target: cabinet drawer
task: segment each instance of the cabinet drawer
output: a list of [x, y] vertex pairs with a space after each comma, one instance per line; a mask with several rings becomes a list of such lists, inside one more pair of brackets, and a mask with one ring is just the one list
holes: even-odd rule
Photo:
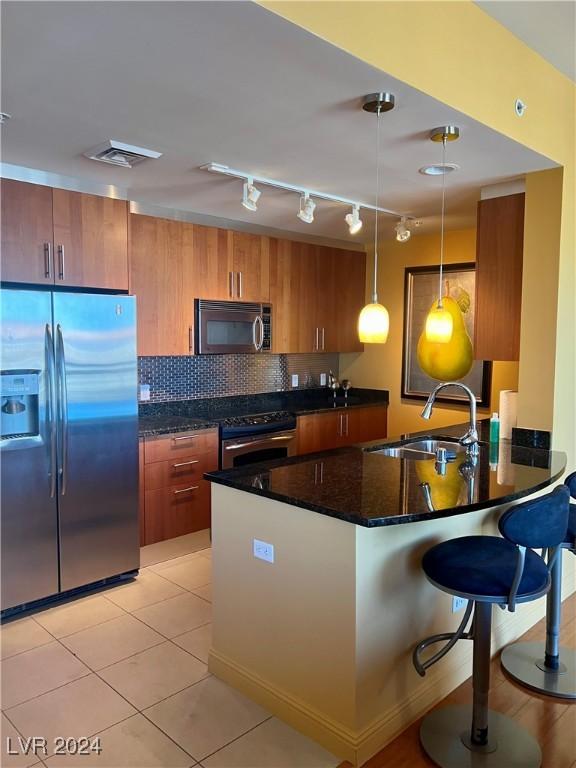
[[186, 483], [192, 486], [197, 481], [202, 479], [204, 473], [218, 468], [218, 458], [216, 452], [210, 452], [189, 457], [183, 457], [166, 461], [150, 463], [146, 466], [145, 475], [145, 487], [146, 491], [181, 485]]
[[148, 544], [179, 536], [196, 531], [208, 528], [210, 524], [210, 484], [203, 480], [199, 480], [190, 484], [184, 483], [174, 487], [154, 490], [147, 490], [145, 494], [146, 538]]
[[174, 434], [167, 437], [155, 438], [147, 438], [145, 445], [145, 462], [169, 461], [186, 457], [189, 458], [212, 451], [217, 454], [218, 446], [218, 430], [204, 430], [197, 432], [191, 432]]

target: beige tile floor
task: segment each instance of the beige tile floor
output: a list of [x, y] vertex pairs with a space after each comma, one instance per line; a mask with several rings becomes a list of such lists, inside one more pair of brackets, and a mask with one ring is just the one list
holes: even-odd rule
[[[0, 765], [4, 768], [48, 767], [149, 768], [332, 768], [340, 763], [337, 758], [207, 672], [207, 665], [211, 634], [211, 553], [207, 531], [143, 548], [141, 573], [134, 581], [106, 589], [4, 623], [0, 629], [2, 734]], [[99, 738], [101, 753], [55, 755], [56, 737]], [[30, 737], [46, 738], [46, 753], [40, 744], [36, 752], [24, 748]]]

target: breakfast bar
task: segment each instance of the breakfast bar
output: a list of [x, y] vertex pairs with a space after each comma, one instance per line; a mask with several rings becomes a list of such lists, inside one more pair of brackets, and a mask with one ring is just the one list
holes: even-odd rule
[[[410, 656], [419, 637], [453, 630], [461, 619], [449, 596], [438, 592], [426, 580], [419, 565], [424, 551], [444, 539], [476, 534], [497, 535], [496, 523], [503, 507], [552, 485], [564, 473], [565, 457], [562, 453], [487, 442], [487, 422], [479, 422], [479, 453], [475, 461], [457, 441], [466, 427], [443, 428], [440, 434], [423, 433], [316, 454], [307, 455], [206, 475], [212, 483], [213, 602], [213, 637], [209, 665], [211, 671], [344, 759], [359, 765], [469, 676], [472, 644], [461, 643], [423, 679], [416, 674]], [[494, 650], [517, 638], [545, 614], [543, 599], [495, 616]], [[431, 452], [438, 444], [446, 450], [444, 467]]]

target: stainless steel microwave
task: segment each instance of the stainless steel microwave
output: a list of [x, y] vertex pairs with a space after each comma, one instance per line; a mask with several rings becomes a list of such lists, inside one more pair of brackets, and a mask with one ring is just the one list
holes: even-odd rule
[[271, 352], [272, 326], [271, 304], [266, 304], [230, 301], [212, 301], [196, 299], [194, 303], [195, 321], [195, 341], [194, 348], [196, 354], [264, 353]]

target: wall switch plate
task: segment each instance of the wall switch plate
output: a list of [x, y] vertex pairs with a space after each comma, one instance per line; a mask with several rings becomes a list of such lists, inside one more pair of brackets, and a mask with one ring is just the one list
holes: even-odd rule
[[452, 601], [452, 613], [455, 613], [465, 608], [468, 602], [469, 601], [465, 598], [457, 596], [453, 596]]
[[320, 386], [326, 386], [327, 382], [327, 380], [326, 373], [321, 373], [320, 376]]
[[139, 397], [140, 401], [150, 401], [150, 384], [141, 384], [139, 387]]
[[274, 545], [257, 539], [253, 539], [253, 553], [254, 557], [274, 564]]
[[299, 385], [299, 375], [297, 374], [292, 374], [291, 377], [291, 386], [296, 389]]

